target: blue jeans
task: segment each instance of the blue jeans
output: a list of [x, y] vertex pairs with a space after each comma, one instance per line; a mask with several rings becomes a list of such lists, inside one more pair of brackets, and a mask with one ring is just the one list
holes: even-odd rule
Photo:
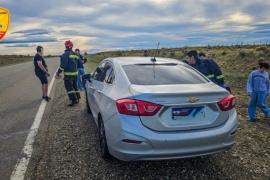
[[269, 116], [270, 114], [269, 109], [266, 104], [267, 92], [265, 91], [261, 91], [263, 92], [252, 92], [250, 102], [248, 106], [248, 112], [250, 119], [256, 119], [256, 107], [258, 106], [262, 111], [265, 115], [265, 116]]
[[77, 80], [78, 78], [78, 88], [80, 89], [84, 89], [81, 76], [85, 74], [84, 68], [78, 68], [78, 75]]

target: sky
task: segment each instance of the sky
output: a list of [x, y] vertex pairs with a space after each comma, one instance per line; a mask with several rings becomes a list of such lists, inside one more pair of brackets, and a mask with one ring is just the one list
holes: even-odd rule
[[159, 41], [161, 48], [170, 48], [190, 46], [225, 45], [248, 44], [270, 44], [270, 0], [226, 0], [222, 1], [218, 0], [0, 0], [0, 7], [7, 8], [10, 12], [10, 23], [7, 34], [0, 42], [0, 55], [18, 54], [19, 55], [35, 55], [37, 45], [43, 46], [45, 55], [58, 55], [63, 53], [65, 49], [64, 44], [65, 40], [70, 40], [74, 43], [74, 48], [79, 48], [82, 53], [86, 52], [89, 54], [100, 52], [120, 50], [137, 50], [152, 49], [156, 48]]

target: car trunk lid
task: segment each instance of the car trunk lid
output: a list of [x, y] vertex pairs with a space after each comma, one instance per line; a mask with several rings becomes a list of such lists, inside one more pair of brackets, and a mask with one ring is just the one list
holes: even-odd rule
[[171, 85], [158, 85], [152, 86], [130, 85], [130, 91], [136, 100], [140, 100], [150, 102], [157, 104], [162, 105], [162, 108], [153, 116], [140, 116], [142, 124], [150, 129], [158, 131], [192, 130], [206, 128], [210, 128], [218, 126], [224, 123], [228, 119], [229, 115], [229, 111], [221, 111], [217, 103], [222, 99], [228, 96], [229, 92], [212, 83], [206, 83], [202, 84], [193, 84]]

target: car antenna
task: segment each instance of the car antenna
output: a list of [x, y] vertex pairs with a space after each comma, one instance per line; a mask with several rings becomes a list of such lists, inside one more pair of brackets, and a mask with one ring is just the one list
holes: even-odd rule
[[158, 48], [159, 48], [160, 42], [158, 42], [157, 48], [155, 52], [153, 59], [152, 57], [151, 60], [152, 62], [156, 62], [156, 56]]

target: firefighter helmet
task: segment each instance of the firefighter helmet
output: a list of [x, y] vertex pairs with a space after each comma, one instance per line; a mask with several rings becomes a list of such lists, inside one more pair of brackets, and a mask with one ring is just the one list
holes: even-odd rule
[[65, 42], [65, 47], [72, 48], [73, 47], [73, 43], [69, 40]]

